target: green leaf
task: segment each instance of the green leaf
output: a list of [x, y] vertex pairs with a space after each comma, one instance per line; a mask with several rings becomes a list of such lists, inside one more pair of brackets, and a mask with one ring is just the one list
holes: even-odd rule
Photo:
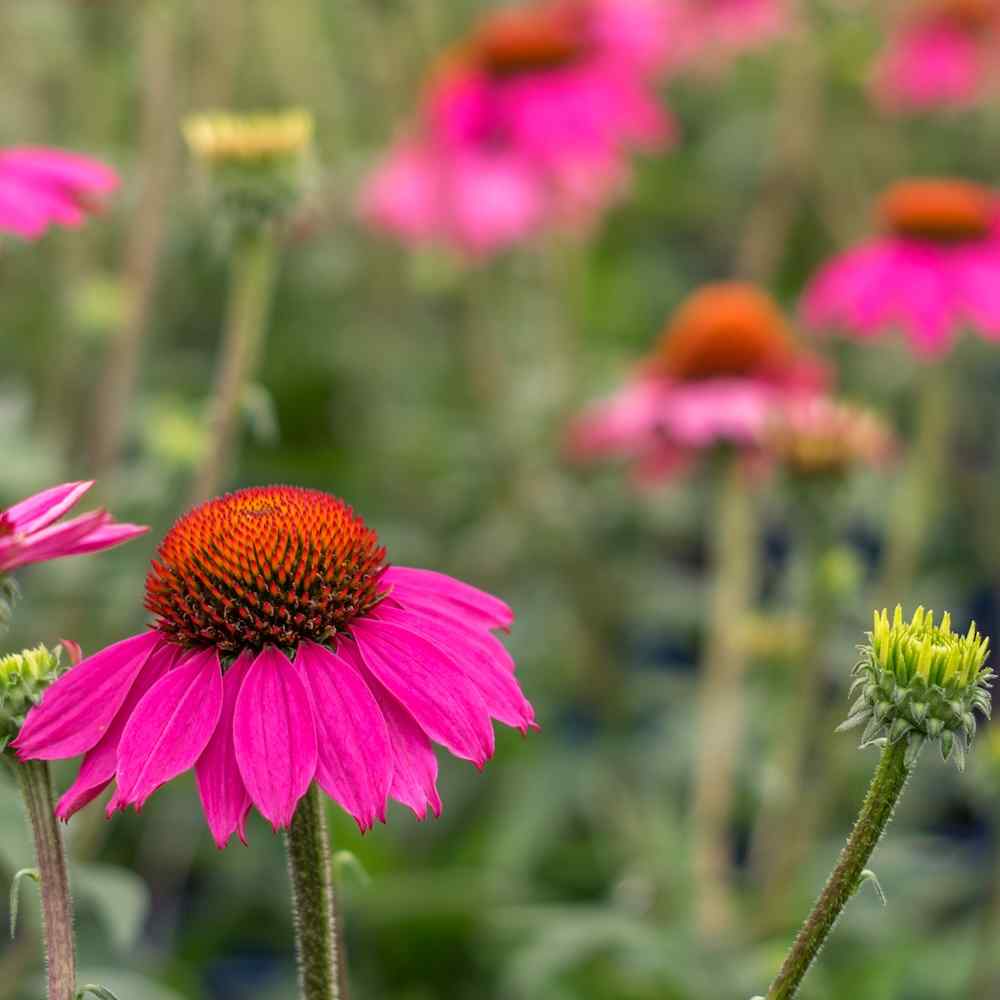
[[90, 996], [96, 997], [99, 1000], [118, 1000], [120, 999], [110, 990], [102, 985], [89, 984], [78, 989], [76, 996], [76, 1000], [84, 1000], [85, 997]]
[[15, 936], [19, 906], [19, 890], [22, 879], [28, 877], [38, 883], [40, 878], [38, 870], [34, 868], [25, 868], [18, 871], [13, 877], [10, 890], [9, 904], [10, 914], [10, 933], [12, 940]]
[[371, 882], [371, 878], [356, 855], [352, 851], [342, 850], [334, 854], [332, 860], [335, 880], [339, 885], [343, 883], [346, 875], [352, 876], [354, 882], [363, 887], [367, 887]]
[[116, 866], [90, 863], [79, 867], [73, 876], [80, 904], [91, 906], [107, 929], [114, 947], [123, 952], [132, 947], [137, 939], [150, 904], [150, 895], [148, 887], [140, 877], [125, 869]]
[[858, 885], [858, 891], [866, 883], [870, 882], [878, 894], [883, 906], [887, 906], [887, 898], [875, 873], [869, 869], [865, 869], [861, 874]]

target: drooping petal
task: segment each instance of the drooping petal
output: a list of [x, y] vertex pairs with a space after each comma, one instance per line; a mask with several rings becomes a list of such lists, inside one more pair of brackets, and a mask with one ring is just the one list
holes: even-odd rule
[[317, 735], [309, 691], [286, 656], [274, 647], [268, 645], [257, 657], [244, 680], [236, 705], [234, 721], [234, 738], [237, 761], [242, 778], [254, 804], [275, 829], [289, 826], [299, 801], [309, 787], [317, 770]]
[[94, 484], [93, 480], [65, 483], [42, 491], [8, 508], [7, 513], [9, 519], [17, 531], [28, 533], [39, 530], [56, 520], [74, 506], [79, 500]]
[[354, 622], [350, 627], [365, 664], [378, 679], [408, 710], [431, 738], [458, 756], [472, 761], [480, 768], [494, 751], [494, 737], [488, 710], [476, 686], [430, 641], [393, 623], [369, 619]]
[[318, 761], [316, 779], [323, 790], [355, 818], [362, 832], [370, 828], [377, 819], [383, 822], [392, 778], [393, 758], [385, 720], [374, 697], [365, 681], [352, 664], [327, 648], [311, 642], [299, 644], [295, 665], [311, 692], [318, 740]]
[[140, 701], [125, 728], [118, 749], [117, 792], [108, 810], [132, 805], [140, 809], [147, 799], [163, 784], [194, 766], [214, 733], [222, 710], [222, 673], [217, 652], [212, 648], [191, 655], [154, 685]]
[[13, 555], [5, 560], [0, 569], [7, 571], [32, 563], [73, 554], [73, 547], [90, 534], [104, 525], [111, 519], [104, 510], [96, 510], [79, 516], [71, 520], [54, 524], [30, 535], [22, 542], [16, 546]]
[[59, 800], [55, 812], [59, 819], [65, 821], [99, 795], [113, 779], [117, 768], [118, 748], [124, 730], [134, 710], [149, 689], [172, 668], [183, 653], [183, 648], [164, 643], [154, 649], [146, 658], [122, 705], [104, 736], [85, 756], [75, 781]]
[[47, 689], [40, 704], [31, 710], [14, 745], [22, 759], [56, 759], [76, 756], [94, 747], [104, 735], [126, 698], [148, 655], [163, 638], [157, 631], [148, 631], [114, 644], [83, 660]]
[[252, 802], [241, 775], [236, 757], [233, 730], [236, 703], [245, 677], [253, 662], [253, 654], [246, 650], [235, 661], [223, 676], [223, 698], [220, 718], [211, 739], [195, 766], [196, 779], [206, 821], [218, 847], [224, 848], [235, 831], [246, 844], [243, 823]]
[[522, 733], [535, 726], [533, 709], [525, 698], [505, 660], [495, 656], [489, 648], [479, 643], [479, 635], [453, 627], [446, 622], [404, 609], [380, 608], [377, 617], [397, 624], [428, 639], [449, 656], [456, 668], [477, 688], [491, 716], [504, 724], [520, 729]]
[[383, 582], [399, 590], [401, 594], [424, 595], [442, 599], [469, 617], [481, 621], [485, 627], [508, 629], [514, 620], [514, 613], [507, 604], [495, 596], [445, 574], [429, 570], [393, 566], [388, 568], [383, 576]]
[[389, 796], [411, 809], [418, 819], [424, 820], [429, 806], [436, 817], [441, 813], [441, 802], [437, 787], [438, 764], [430, 739], [413, 717], [403, 706], [375, 677], [365, 665], [355, 644], [350, 642], [341, 642], [337, 649], [338, 654], [354, 666], [365, 680], [380, 709], [386, 724], [393, 757], [392, 779]]

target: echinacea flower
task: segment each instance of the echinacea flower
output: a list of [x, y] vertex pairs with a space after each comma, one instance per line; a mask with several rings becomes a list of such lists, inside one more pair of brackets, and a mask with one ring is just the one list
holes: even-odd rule
[[905, 333], [913, 349], [922, 357], [933, 358], [947, 351], [963, 327], [971, 327], [990, 340], [1000, 337], [1000, 202], [990, 188], [958, 180], [909, 180], [890, 187], [880, 200], [879, 217], [883, 234], [841, 254], [825, 265], [808, 286], [804, 300], [805, 321], [816, 330], [835, 329], [868, 340], [893, 329]]
[[995, 0], [927, 0], [906, 13], [876, 63], [872, 79], [872, 88], [876, 101], [888, 112], [922, 111], [947, 107], [965, 107], [983, 98], [990, 83], [996, 80], [996, 65], [1000, 55], [1000, 4]]
[[857, 467], [877, 467], [887, 462], [895, 452], [896, 442], [891, 429], [884, 419], [872, 410], [824, 395], [790, 401], [777, 412], [767, 433], [766, 448], [787, 470], [802, 478], [841, 477]]
[[649, 77], [659, 61], [660, 8], [646, 0], [590, 0], [501, 9], [485, 18], [471, 34], [438, 62], [426, 87], [416, 121], [369, 178], [361, 197], [361, 214], [372, 224], [410, 243], [440, 242], [472, 255], [487, 255], [548, 227], [578, 227], [591, 221], [627, 181], [630, 151], [662, 148], [673, 137], [673, 125], [650, 90]]
[[91, 158], [57, 149], [38, 147], [0, 147], [0, 231], [9, 231], [29, 240], [38, 239], [53, 224], [76, 227], [83, 223], [88, 214], [98, 209], [103, 198], [115, 190], [119, 182], [117, 174], [109, 167]]
[[146, 532], [146, 526], [115, 522], [109, 513], [103, 509], [94, 510], [67, 521], [59, 521], [93, 485], [92, 481], [67, 483], [53, 487], [27, 498], [0, 512], [0, 576], [26, 565], [63, 557], [88, 553], [116, 546]]
[[685, 467], [700, 451], [722, 445], [755, 452], [760, 446], [776, 410], [794, 400], [811, 397], [825, 384], [825, 372], [815, 359], [798, 348], [784, 315], [768, 294], [753, 285], [738, 281], [705, 285], [686, 300], [672, 316], [652, 355], [614, 396], [587, 408], [571, 425], [569, 448], [576, 459], [618, 456], [635, 461], [640, 479], [659, 479]]
[[243, 829], [252, 805], [276, 828], [289, 827], [299, 801], [314, 781], [365, 829], [384, 817], [389, 797], [405, 804], [420, 818], [440, 811], [432, 740], [480, 768], [495, 751], [491, 718], [524, 731], [534, 727], [533, 713], [514, 677], [514, 662], [492, 631], [509, 627], [514, 616], [504, 602], [463, 582], [433, 571], [390, 566], [376, 535], [345, 502], [319, 491], [276, 485], [247, 489], [206, 502], [179, 519], [161, 544], [146, 581], [146, 606], [155, 618], [149, 629], [90, 656], [49, 688], [26, 722], [14, 746], [22, 759], [55, 759], [85, 754], [78, 778], [58, 803], [57, 814], [65, 820], [114, 781], [118, 784], [108, 812], [131, 805], [138, 809], [163, 784], [193, 767], [208, 826], [220, 848]]

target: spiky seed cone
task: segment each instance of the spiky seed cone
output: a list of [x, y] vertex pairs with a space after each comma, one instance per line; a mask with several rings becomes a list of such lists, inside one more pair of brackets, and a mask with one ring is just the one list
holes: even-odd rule
[[953, 756], [959, 769], [964, 769], [965, 757], [976, 733], [976, 709], [988, 718], [992, 707], [989, 685], [995, 674], [985, 665], [990, 642], [977, 632], [974, 621], [965, 635], [953, 632], [948, 612], [936, 626], [933, 612], [918, 608], [909, 622], [904, 622], [901, 607], [897, 606], [891, 623], [886, 610], [874, 613], [874, 625], [867, 645], [861, 648], [862, 658], [855, 667], [850, 697], [858, 696], [839, 732], [863, 726], [862, 747], [878, 740], [907, 741], [907, 763], [912, 763], [926, 741], [938, 741], [944, 760]]

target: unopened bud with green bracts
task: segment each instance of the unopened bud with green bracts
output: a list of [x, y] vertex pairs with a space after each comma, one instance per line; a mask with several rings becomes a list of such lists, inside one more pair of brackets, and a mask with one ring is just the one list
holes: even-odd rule
[[986, 666], [990, 641], [977, 633], [974, 621], [964, 635], [952, 631], [950, 614], [945, 613], [936, 626], [933, 612], [918, 608], [910, 622], [904, 621], [901, 608], [897, 605], [891, 623], [887, 611], [876, 612], [868, 646], [862, 647], [862, 658], [855, 668], [851, 696], [858, 695], [846, 720], [837, 731], [863, 726], [862, 747], [882, 738], [891, 743], [907, 740], [907, 763], [912, 765], [926, 740], [938, 741], [944, 760], [953, 755], [959, 768], [964, 768], [966, 753], [976, 733], [976, 709], [989, 718], [991, 703], [989, 684], [995, 674]]
[[[62, 646], [57, 646], [51, 651], [42, 644], [36, 647], [0, 657], [0, 753], [17, 736], [28, 712], [40, 701], [45, 690], [73, 664], [62, 662]], [[70, 645], [70, 660], [75, 659], [72, 642]]]

